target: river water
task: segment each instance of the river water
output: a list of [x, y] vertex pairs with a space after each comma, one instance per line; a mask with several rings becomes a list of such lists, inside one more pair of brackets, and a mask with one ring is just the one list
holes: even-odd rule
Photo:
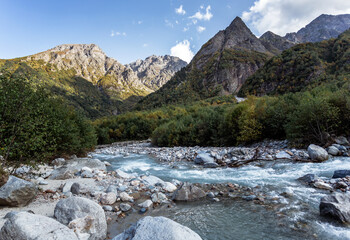
[[[204, 239], [233, 239], [313, 239], [350, 239], [350, 228], [319, 216], [319, 208], [320, 199], [330, 192], [312, 188], [300, 183], [296, 178], [312, 173], [325, 178], [330, 178], [335, 170], [344, 169], [350, 169], [350, 158], [335, 158], [322, 163], [270, 163], [263, 167], [247, 166], [236, 169], [232, 168], [205, 169], [197, 168], [191, 163], [179, 162], [175, 167], [163, 162], [158, 161], [147, 155], [139, 155], [131, 154], [127, 157], [104, 154], [94, 154], [93, 157], [110, 162], [113, 169], [118, 169], [130, 173], [147, 174], [156, 176], [166, 181], [170, 181], [174, 179], [196, 183], [225, 183], [230, 182], [253, 188], [258, 188], [267, 193], [269, 197], [276, 199], [276, 205], [271, 207], [262, 206], [242, 200], [224, 200], [220, 202], [212, 202], [177, 204], [175, 208], [161, 212], [161, 215], [168, 217], [194, 230]], [[291, 196], [284, 198], [280, 194], [287, 191]]]

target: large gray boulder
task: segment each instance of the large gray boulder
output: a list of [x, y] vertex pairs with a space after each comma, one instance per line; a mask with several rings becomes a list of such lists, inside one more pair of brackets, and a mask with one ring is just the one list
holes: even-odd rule
[[202, 238], [196, 233], [187, 227], [183, 226], [176, 222], [164, 217], [152, 217], [148, 216], [143, 218], [133, 225], [128, 229], [114, 238], [112, 240], [178, 240], [182, 239], [187, 240], [201, 240]]
[[177, 201], [195, 201], [200, 199], [206, 197], [206, 193], [200, 188], [192, 184], [188, 183], [184, 183], [174, 192], [172, 196], [172, 200]]
[[23, 180], [14, 176], [10, 176], [6, 184], [1, 187], [0, 190], [0, 206], [24, 206], [31, 202], [36, 196], [38, 192], [37, 186], [33, 183]]
[[82, 219], [82, 223], [87, 221], [84, 218], [88, 216], [93, 218], [85, 228], [86, 233], [90, 234], [89, 240], [101, 240], [106, 238], [107, 226], [105, 214], [101, 206], [91, 200], [85, 198], [77, 197], [71, 197], [69, 198], [60, 200], [57, 204], [54, 211], [54, 215], [57, 220], [62, 224], [67, 225], [74, 220], [78, 219]]
[[11, 215], [5, 223], [0, 232], [0, 239], [7, 240], [68, 240], [78, 240], [77, 236], [75, 235], [73, 231], [66, 226], [58, 222], [51, 218], [39, 215], [32, 214], [27, 212], [20, 212], [15, 214]]
[[332, 178], [345, 178], [346, 176], [350, 176], [350, 170], [336, 170], [333, 175]]
[[329, 217], [337, 220], [343, 223], [350, 223], [350, 194], [336, 193], [322, 198], [321, 201], [319, 208], [320, 210], [320, 215], [323, 216]]
[[308, 146], [308, 153], [310, 157], [313, 161], [324, 161], [328, 159], [329, 157], [329, 156], [326, 150], [323, 148], [319, 146], [312, 144]]
[[82, 170], [82, 168], [86, 167], [91, 169], [92, 170], [101, 170], [106, 171], [106, 167], [104, 163], [97, 159], [87, 158], [78, 158], [67, 161], [66, 161], [64, 165], [58, 168], [53, 171], [50, 177], [50, 179], [55, 180], [62, 180], [66, 179], [73, 178], [75, 174], [76, 173]]
[[197, 155], [194, 161], [196, 165], [197, 164], [206, 164], [215, 163], [215, 159], [212, 157], [211, 157], [209, 153], [201, 153]]

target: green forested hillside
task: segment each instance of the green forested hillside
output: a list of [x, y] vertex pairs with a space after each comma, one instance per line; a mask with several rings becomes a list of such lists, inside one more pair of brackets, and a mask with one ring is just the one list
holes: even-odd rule
[[350, 29], [337, 38], [317, 43], [310, 43], [300, 44], [290, 49], [285, 51], [280, 55], [273, 58], [268, 61], [263, 68], [259, 69], [255, 74], [248, 78], [241, 88], [239, 95], [243, 96], [249, 94], [258, 96], [280, 94], [291, 92], [296, 92], [311, 89], [316, 86], [329, 83], [340, 86], [349, 81], [350, 81]]
[[15, 78], [19, 76], [24, 78], [35, 84], [42, 86], [49, 91], [51, 95], [63, 98], [68, 103], [84, 113], [87, 116], [91, 118], [95, 118], [108, 115], [112, 115], [113, 113], [121, 103], [110, 99], [107, 94], [105, 94], [103, 90], [95, 86], [84, 78], [75, 76], [75, 72], [73, 69], [67, 70], [58, 70], [55, 65], [47, 64], [40, 60], [38, 61], [27, 61], [23, 62], [22, 59], [15, 59], [11, 60], [0, 60], [0, 72], [3, 74], [7, 74]]

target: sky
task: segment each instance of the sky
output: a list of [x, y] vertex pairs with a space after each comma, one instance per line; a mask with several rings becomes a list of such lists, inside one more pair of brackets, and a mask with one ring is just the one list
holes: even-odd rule
[[337, 14], [350, 13], [350, 0], [206, 0], [93, 0], [61, 0], [57, 1], [49, 0], [0, 0], [0, 58], [5, 59], [26, 56], [47, 50], [61, 44], [96, 43], [109, 56], [124, 64], [153, 55], [173, 55], [189, 62], [200, 47], [219, 31], [225, 29], [233, 20], [237, 16], [242, 17], [254, 34], [258, 36], [269, 30], [283, 36], [287, 33], [296, 31], [303, 27], [321, 14]]

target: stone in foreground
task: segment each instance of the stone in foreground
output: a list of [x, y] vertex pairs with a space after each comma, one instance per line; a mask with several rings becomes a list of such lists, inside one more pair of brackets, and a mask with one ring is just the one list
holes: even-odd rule
[[312, 144], [308, 146], [308, 153], [310, 157], [313, 161], [323, 161], [328, 160], [329, 156], [327, 151], [323, 148], [319, 146]]
[[106, 221], [105, 214], [101, 206], [91, 200], [85, 198], [77, 197], [72, 197], [60, 200], [57, 204], [54, 211], [54, 215], [57, 220], [61, 223], [67, 225], [71, 222], [76, 219], [82, 218], [83, 220], [86, 216], [90, 216], [93, 220], [85, 228], [85, 233], [90, 234], [89, 240], [101, 240], [106, 238], [107, 229], [107, 225]]
[[0, 206], [24, 206], [28, 204], [36, 197], [38, 190], [35, 184], [21, 179], [14, 176], [10, 176], [6, 184], [1, 187], [0, 190]]
[[9, 240], [68, 240], [78, 240], [77, 236], [75, 235], [73, 231], [66, 226], [48, 217], [33, 214], [26, 212], [19, 212], [21, 213], [14, 214], [6, 221], [0, 232], [0, 239]]
[[112, 240], [183, 240], [181, 239], [188, 240], [201, 240], [201, 237], [196, 233], [187, 227], [183, 226], [182, 225], [167, 218], [163, 217], [152, 217], [146, 216], [148, 217], [143, 218], [133, 225], [128, 229], [114, 238]]
[[322, 198], [321, 201], [319, 208], [320, 210], [320, 215], [323, 216], [329, 217], [339, 221], [343, 223], [350, 223], [350, 194], [346, 194], [336, 193]]

